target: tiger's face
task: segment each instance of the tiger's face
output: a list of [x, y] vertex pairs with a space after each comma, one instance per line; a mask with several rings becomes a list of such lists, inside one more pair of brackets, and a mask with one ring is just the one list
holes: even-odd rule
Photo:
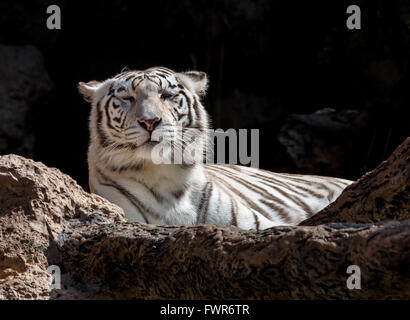
[[[173, 147], [180, 148], [187, 142], [182, 138], [181, 133], [190, 129], [197, 135], [204, 135], [208, 126], [208, 116], [200, 101], [200, 97], [204, 95], [207, 87], [207, 75], [203, 72], [193, 71], [178, 73], [163, 67], [156, 67], [141, 71], [129, 71], [123, 72], [103, 82], [92, 81], [87, 83], [79, 82], [79, 89], [84, 98], [92, 104], [91, 121], [91, 133], [100, 147], [109, 150], [127, 150], [134, 153], [137, 157], [147, 159], [152, 157], [152, 149], [162, 140], [174, 141]], [[189, 136], [190, 141], [196, 140]]]

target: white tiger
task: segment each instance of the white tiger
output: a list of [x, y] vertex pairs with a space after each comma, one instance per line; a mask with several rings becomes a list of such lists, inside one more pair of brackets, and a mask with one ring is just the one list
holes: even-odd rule
[[98, 194], [123, 208], [128, 220], [154, 224], [181, 225], [209, 224], [222, 225], [234, 225], [240, 228], [259, 230], [279, 225], [294, 225], [317, 212], [335, 200], [351, 181], [327, 177], [274, 173], [258, 169], [234, 165], [206, 164], [202, 161], [197, 161], [193, 164], [157, 164], [152, 157], [153, 148], [159, 143], [155, 133], [161, 132], [164, 139], [180, 141], [171, 133], [174, 128], [195, 129], [199, 137], [196, 147], [203, 148], [209, 125], [209, 118], [199, 99], [206, 93], [208, 82], [206, 73], [195, 71], [177, 73], [165, 67], [155, 67], [142, 71], [125, 71], [103, 82], [92, 81], [87, 83], [79, 82], [79, 89], [85, 99], [92, 104], [90, 120], [90, 142], [88, 156], [90, 190]]

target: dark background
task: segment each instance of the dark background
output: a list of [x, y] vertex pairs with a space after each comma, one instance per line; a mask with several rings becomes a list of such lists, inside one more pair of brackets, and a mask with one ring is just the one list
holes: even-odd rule
[[[78, 81], [103, 80], [120, 72], [123, 68], [140, 69], [161, 65], [180, 71], [194, 69], [208, 72], [211, 87], [204, 103], [212, 118], [215, 128], [260, 128], [260, 167], [271, 170], [332, 175], [354, 179], [378, 165], [409, 135], [410, 80], [409, 75], [410, 47], [410, 1], [328, 1], [209, 0], [183, 1], [12, 1], [3, 0], [0, 4], [0, 125], [0, 154], [17, 153], [59, 168], [87, 188], [88, 104], [82, 100], [76, 89]], [[348, 30], [346, 26], [346, 8], [353, 3], [359, 5], [362, 12], [362, 30]], [[48, 30], [46, 8], [52, 4], [60, 5], [62, 15], [62, 30]]]

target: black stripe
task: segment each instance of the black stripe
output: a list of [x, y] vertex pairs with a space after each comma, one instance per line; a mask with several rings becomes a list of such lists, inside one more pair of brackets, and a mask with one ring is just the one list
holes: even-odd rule
[[309, 176], [298, 175], [288, 174], [279, 173], [278, 175], [281, 176], [283, 176], [288, 179], [305, 184], [305, 185], [314, 186], [318, 189], [328, 191], [330, 190], [327, 186], [323, 185], [323, 182], [312, 181], [308, 179]]
[[117, 190], [137, 209], [144, 219], [145, 223], [149, 223], [149, 222], [143, 211], [146, 211], [145, 208], [141, 202], [132, 194], [125, 188], [107, 177], [97, 168], [97, 172], [102, 176], [104, 180], [108, 181], [108, 183], [104, 183], [98, 182], [102, 185], [111, 187]]
[[126, 188], [112, 180], [102, 173], [100, 169], [96, 168], [97, 172], [104, 180], [108, 181], [108, 184], [99, 183], [103, 185], [109, 186], [116, 189], [134, 205], [140, 212], [147, 224], [148, 223], [149, 223], [147, 218], [144, 214], [144, 211], [154, 217], [158, 219], [162, 218], [156, 213], [147, 208], [137, 197], [126, 189]]
[[[311, 189], [306, 188], [306, 187], [293, 184], [289, 182], [287, 182], [291, 185], [297, 188], [306, 192], [311, 195], [316, 197], [317, 198], [322, 199], [326, 196], [318, 193], [317, 193]], [[303, 184], [307, 184], [306, 181], [306, 180], [296, 178], [287, 176], [283, 174], [280, 174], [278, 173], [279, 176], [283, 176], [283, 179], [291, 181], [298, 182]], [[317, 186], [317, 185], [315, 186], [319, 189], [324, 189], [322, 188]], [[308, 185], [312, 185], [311, 183]]]
[[101, 105], [101, 99], [97, 104], [97, 122], [96, 126], [98, 139], [99, 142], [102, 147], [107, 147], [111, 144], [109, 139], [102, 128], [102, 124], [103, 112]]
[[232, 198], [234, 197], [230, 196], [231, 204], [231, 224], [235, 226], [237, 226], [237, 219], [238, 207], [236, 201]]
[[155, 199], [156, 201], [160, 203], [164, 202], [165, 198], [160, 194], [155, 191], [151, 188], [142, 182], [133, 177], [131, 179], [135, 182], [145, 187], [151, 194]]
[[194, 95], [194, 100], [193, 107], [197, 118], [196, 120], [201, 126], [201, 127], [198, 128], [202, 131], [201, 132], [205, 129], [202, 127], [204, 124], [202, 123], [202, 119], [201, 114], [199, 108], [199, 103], [196, 97]]
[[[324, 180], [328, 183], [332, 185], [333, 185], [339, 189], [337, 190], [342, 190], [346, 187], [344, 185], [340, 185], [338, 182], [330, 180]], [[332, 191], [334, 191], [333, 189]]]
[[[267, 184], [266, 181], [261, 176], [257, 176], [256, 178], [263, 180], [265, 181], [260, 183], [262, 183], [273, 189], [287, 198], [291, 200], [300, 207], [306, 212], [310, 214], [314, 213], [307, 203], [306, 203], [301, 199], [296, 196], [287, 193], [281, 189], [278, 185], [282, 186], [284, 188], [303, 196], [304, 195], [285, 184], [279, 181], [275, 181], [277, 185], [274, 185], [272, 181], [269, 181]], [[255, 177], [256, 176], [253, 174], [249, 174], [253, 177]]]
[[135, 76], [136, 75], [132, 75], [128, 76], [125, 80], [125, 82], [127, 82]]
[[182, 90], [181, 89], [178, 93], [184, 97], [186, 100], [189, 107], [192, 103], [191, 99], [190, 99], [186, 93]]
[[168, 75], [173, 75], [174, 72], [172, 70], [165, 67], [154, 67], [149, 69], [146, 71], [162, 72]]
[[292, 223], [293, 222], [291, 218], [287, 212], [281, 207], [272, 202], [265, 199], [260, 199], [260, 202], [267, 206], [276, 212], [277, 212], [281, 219], [288, 223]]
[[[282, 184], [282, 185], [285, 189], [285, 190], [283, 190], [277, 186], [273, 186], [271, 183], [269, 186], [276, 191], [286, 198], [290, 200], [304, 211], [310, 215], [314, 213], [310, 207], [303, 200], [298, 197], [288, 193], [285, 191], [287, 189], [291, 190], [292, 189], [282, 183], [278, 182], [278, 184]], [[272, 199], [278, 202], [285, 207], [287, 207], [287, 204], [282, 201], [282, 200], [267, 192], [265, 189], [261, 188], [254, 184], [251, 185], [257, 188], [262, 192], [264, 192], [266, 198], [274, 198]], [[241, 180], [243, 184], [248, 183], [239, 177], [235, 178]], [[236, 166], [229, 166], [229, 168], [236, 168]], [[253, 174], [250, 175], [253, 176]]]
[[202, 220], [204, 224], [205, 223], [204, 218], [205, 220], [205, 217], [203, 218], [204, 213], [208, 211], [210, 197], [212, 196], [212, 192], [213, 186], [211, 182], [207, 182], [205, 186], [202, 191], [202, 196], [200, 201], [199, 202], [197, 212], [197, 219], [196, 224], [199, 224]]
[[[148, 80], [152, 82], [158, 86], [159, 86], [159, 83], [156, 81], [155, 81], [153, 77], [147, 75], [146, 77], [147, 79]], [[155, 78], [157, 78], [156, 76]]]
[[[214, 170], [214, 171], [218, 172], [227, 176], [231, 179], [244, 186], [249, 189], [265, 198], [274, 200], [275, 201], [283, 207], [284, 209], [280, 210], [282, 214], [289, 214], [286, 210], [288, 206], [283, 200], [271, 194], [266, 190], [254, 184], [252, 184], [236, 176], [231, 172], [224, 169], [220, 167], [210, 165], [206, 167]], [[284, 193], [286, 198], [290, 198], [288, 194]]]
[[128, 170], [138, 171], [142, 169], [143, 168], [143, 164], [141, 161], [140, 163], [136, 163], [128, 165], [118, 166], [120, 167], [114, 166], [112, 166], [108, 167], [108, 169], [114, 172], [121, 173], [124, 171], [130, 171]]
[[265, 184], [270, 187], [273, 188], [278, 188], [278, 185], [290, 190], [295, 193], [303, 197], [307, 197], [307, 194], [300, 191], [296, 189], [298, 187], [290, 184], [286, 184], [276, 178], [272, 177], [266, 177], [266, 176], [255, 173], [249, 173], [250, 176], [258, 179], [262, 180], [261, 183]]
[[111, 117], [109, 113], [109, 104], [113, 98], [113, 96], [111, 96], [107, 101], [104, 107], [106, 116], [106, 123], [107, 127], [115, 131], [120, 131], [114, 127], [111, 123]]
[[241, 200], [246, 202], [249, 207], [257, 212], [258, 212], [263, 215], [267, 219], [272, 221], [272, 218], [269, 213], [262, 208], [260, 207], [254, 202], [250, 199], [245, 196], [242, 192], [226, 182], [220, 178], [215, 174], [211, 172], [207, 172], [215, 179], [219, 180], [219, 183], [225, 185], [226, 187], [227, 188], [240, 197]]
[[135, 82], [141, 78], [142, 77], [136, 77], [132, 82], [132, 87], [134, 91], [140, 83], [145, 79], [143, 78], [137, 83]]
[[255, 220], [255, 225], [256, 231], [260, 231], [259, 230], [260, 223], [259, 220], [257, 216], [258, 215], [254, 213], [256, 212], [252, 212]]

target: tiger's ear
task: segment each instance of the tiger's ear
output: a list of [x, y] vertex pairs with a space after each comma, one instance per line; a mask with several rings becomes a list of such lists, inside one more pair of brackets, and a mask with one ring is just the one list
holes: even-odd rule
[[200, 96], [204, 96], [208, 87], [208, 78], [206, 73], [201, 71], [189, 71], [185, 72], [179, 73], [181, 80], [185, 82], [190, 88]]
[[87, 83], [81, 82], [78, 83], [78, 87], [79, 91], [84, 98], [87, 102], [92, 102], [93, 97], [95, 92], [97, 91], [101, 84], [101, 82], [95, 81], [91, 81]]

